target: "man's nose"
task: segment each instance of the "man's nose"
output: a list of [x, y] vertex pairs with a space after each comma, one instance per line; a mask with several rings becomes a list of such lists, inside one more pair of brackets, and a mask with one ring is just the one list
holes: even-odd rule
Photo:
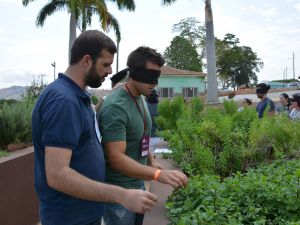
[[106, 74], [112, 74], [112, 67], [110, 66], [108, 67], [106, 72], [108, 73]]

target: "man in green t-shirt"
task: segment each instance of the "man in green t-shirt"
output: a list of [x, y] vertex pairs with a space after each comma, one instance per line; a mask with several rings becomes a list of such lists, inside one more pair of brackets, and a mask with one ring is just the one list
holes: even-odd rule
[[[162, 183], [169, 184], [176, 188], [185, 186], [188, 181], [186, 175], [176, 170], [164, 170], [155, 160], [152, 154], [149, 150], [149, 138], [151, 131], [151, 118], [143, 96], [149, 96], [157, 84], [161, 69], [164, 63], [162, 56], [153, 49], [146, 47], [139, 47], [130, 54], [127, 61], [128, 68], [113, 76], [112, 80], [114, 85], [129, 73], [129, 78], [126, 83], [113, 91], [105, 100], [101, 108], [99, 121], [102, 135], [102, 143], [104, 147], [107, 161], [106, 166], [106, 182], [126, 188], [144, 189], [144, 180], [156, 180]], [[107, 214], [103, 217], [107, 225], [134, 225], [143, 220], [143, 215], [137, 214], [126, 209], [120, 205], [112, 204], [107, 204]]]

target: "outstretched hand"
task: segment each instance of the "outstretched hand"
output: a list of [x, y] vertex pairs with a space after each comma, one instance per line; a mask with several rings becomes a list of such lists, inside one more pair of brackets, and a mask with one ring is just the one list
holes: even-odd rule
[[143, 214], [146, 212], [151, 210], [155, 205], [157, 201], [157, 199], [156, 195], [146, 191], [135, 189], [128, 189], [125, 197], [121, 204], [123, 206], [129, 210], [138, 213]]
[[158, 181], [162, 183], [168, 184], [174, 187], [175, 188], [184, 187], [187, 185], [188, 181], [188, 180], [187, 176], [183, 173], [179, 171], [175, 170], [162, 170], [159, 177], [158, 176]]

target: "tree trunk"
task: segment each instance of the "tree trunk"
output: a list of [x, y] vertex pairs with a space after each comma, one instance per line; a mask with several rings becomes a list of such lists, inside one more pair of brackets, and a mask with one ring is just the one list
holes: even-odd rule
[[213, 25], [213, 18], [211, 6], [211, 0], [206, 0], [205, 3], [205, 13], [206, 35], [206, 40], [207, 68], [207, 102], [210, 103], [215, 103], [219, 102], [218, 93], [218, 89], [216, 71], [216, 67], [215, 46], [214, 30]]
[[118, 39], [117, 42], [117, 52], [116, 65], [116, 73], [118, 73], [119, 69], [119, 45], [120, 41]]
[[72, 14], [71, 12], [70, 19], [69, 36], [69, 47], [68, 56], [69, 62], [70, 64], [71, 50], [72, 46], [74, 41], [76, 37], [76, 31], [77, 21], [73, 12]]

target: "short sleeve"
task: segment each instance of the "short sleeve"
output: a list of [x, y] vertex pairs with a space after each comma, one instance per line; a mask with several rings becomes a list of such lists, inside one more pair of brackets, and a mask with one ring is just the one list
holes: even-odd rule
[[51, 102], [49, 102], [44, 106], [42, 116], [42, 140], [45, 146], [59, 147], [68, 148], [74, 150], [78, 144], [81, 134], [82, 123], [81, 112], [79, 105], [78, 106], [74, 103], [70, 101], [63, 99], [58, 100], [54, 100]]
[[102, 137], [102, 143], [112, 142], [117, 141], [126, 141], [126, 128], [128, 121], [128, 116], [126, 110], [121, 107], [115, 104], [111, 104], [106, 106], [101, 109], [99, 116], [99, 127], [101, 131]]
[[270, 107], [269, 112], [274, 112], [275, 110], [275, 103], [271, 100], [269, 101]]

